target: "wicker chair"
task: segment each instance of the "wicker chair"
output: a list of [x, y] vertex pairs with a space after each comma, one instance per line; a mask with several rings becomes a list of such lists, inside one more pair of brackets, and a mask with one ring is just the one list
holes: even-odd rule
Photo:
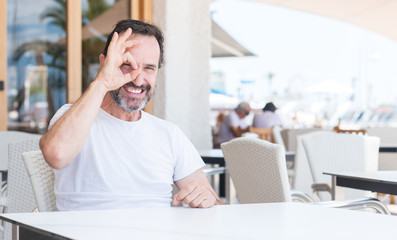
[[[309, 135], [302, 138], [302, 142], [305, 150], [311, 171], [314, 181], [314, 191], [317, 185], [320, 187], [331, 183], [331, 178], [328, 176], [323, 174], [323, 172], [338, 172], [361, 171], [376, 171], [378, 167], [378, 163], [379, 145], [380, 141], [378, 137], [371, 137], [352, 134], [343, 134], [327, 133], [329, 134]], [[344, 188], [344, 199], [354, 199], [356, 198], [372, 196], [373, 195], [366, 191]], [[322, 196], [323, 201], [325, 196]]]
[[56, 205], [56, 201], [54, 191], [54, 174], [53, 170], [46, 162], [43, 156], [41, 151], [33, 151], [21, 153], [31, 182], [39, 212], [57, 211]]
[[[39, 139], [42, 135], [15, 131], [0, 131], [0, 170], [6, 172], [8, 169], [8, 164], [9, 160], [8, 155], [8, 145], [11, 143], [21, 142], [26, 140], [35, 139]], [[2, 176], [3, 180], [4, 181], [5, 181], [5, 177]]]
[[[27, 151], [39, 150], [39, 139], [35, 139], [33, 140], [28, 140], [16, 143], [10, 143], [8, 149], [8, 182], [7, 195], [3, 198], [7, 200], [6, 201], [5, 209], [4, 213], [13, 213], [30, 212], [34, 211], [37, 207], [29, 177], [26, 171], [21, 154]], [[4, 239], [11, 239], [11, 223], [5, 223], [4, 228]]]
[[307, 133], [298, 135], [296, 137], [296, 148], [294, 162], [295, 162], [294, 166], [295, 178], [294, 185], [291, 185], [293, 189], [307, 193], [312, 197], [314, 197], [312, 191], [312, 185], [314, 181], [305, 150], [302, 143], [302, 139], [306, 136], [313, 136], [323, 134], [330, 134], [328, 133], [337, 134], [333, 132], [326, 130], [319, 130], [315, 131], [311, 131]]
[[[303, 193], [291, 191], [289, 185], [285, 160], [285, 156], [281, 146], [258, 139], [245, 137], [234, 139], [221, 145], [225, 160], [227, 169], [234, 184], [239, 202], [243, 204], [248, 203], [261, 203], [298, 201], [301, 202], [312, 202], [312, 199]], [[330, 207], [336, 207], [350, 209], [355, 209], [370, 208], [384, 214], [390, 214], [390, 210], [376, 199], [368, 198], [364, 199], [360, 199], [348, 201], [333, 201], [329, 202], [315, 203]]]
[[240, 203], [258, 203], [281, 202], [287, 202], [292, 201], [286, 165], [285, 155], [280, 145], [253, 138], [237, 138], [221, 145], [228, 171], [235, 187], [238, 199]]
[[339, 118], [338, 123], [333, 129], [336, 133], [344, 133], [355, 134], [360, 135], [358, 134], [364, 135], [366, 134], [366, 130], [364, 129], [342, 129], [340, 128], [341, 124], [341, 118], [340, 120]]
[[273, 140], [272, 133], [272, 129], [270, 128], [255, 128], [251, 126], [250, 125], [248, 130], [250, 133], [254, 133], [257, 134], [259, 139], [265, 140], [270, 142], [274, 142]]

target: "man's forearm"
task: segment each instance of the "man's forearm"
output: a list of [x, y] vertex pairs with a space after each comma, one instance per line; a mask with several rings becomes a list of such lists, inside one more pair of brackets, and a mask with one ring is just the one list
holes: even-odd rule
[[107, 91], [103, 84], [94, 80], [85, 92], [77, 101], [52, 127], [40, 140], [40, 147], [46, 160], [50, 166], [57, 169], [62, 168], [70, 164], [83, 147], [92, 124], [98, 112], [104, 97]]

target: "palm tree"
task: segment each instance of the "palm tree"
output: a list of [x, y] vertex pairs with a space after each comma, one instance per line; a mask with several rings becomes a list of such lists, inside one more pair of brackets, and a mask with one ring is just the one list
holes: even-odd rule
[[[91, 63], [98, 63], [98, 53], [100, 53], [104, 47], [105, 43], [97, 38], [92, 38], [84, 40], [83, 41], [82, 45], [83, 49], [82, 57], [83, 65], [83, 73], [82, 80], [83, 78], [82, 87], [83, 91], [86, 90], [93, 79], [90, 78], [89, 69]], [[103, 13], [111, 7], [103, 0], [88, 0], [88, 6], [89, 6], [87, 11], [83, 12], [83, 19], [84, 17], [83, 25], [85, 25], [92, 21]]]
[[[37, 66], [47, 65], [49, 68], [47, 87], [47, 98], [49, 115], [50, 119], [55, 113], [51, 88], [55, 87], [60, 88], [64, 88], [66, 84], [59, 84], [65, 82], [64, 77], [60, 72], [65, 72], [66, 66], [66, 47], [64, 41], [54, 42], [39, 40], [34, 40], [34, 41], [23, 43], [14, 53], [13, 58], [17, 61], [28, 52], [33, 52], [35, 57]], [[53, 0], [56, 4], [55, 6], [48, 8], [40, 15], [40, 20], [43, 21], [48, 18], [51, 24], [57, 26], [65, 32], [66, 32], [66, 15], [65, 0]], [[24, 99], [24, 87], [22, 86], [13, 102], [17, 102], [17, 109], [19, 110]], [[51, 60], [48, 64], [44, 59], [44, 55], [49, 55]]]
[[[14, 53], [14, 59], [19, 60], [22, 56], [28, 52], [33, 52], [36, 60], [36, 65], [47, 65], [49, 69], [47, 93], [47, 99], [50, 119], [55, 113], [52, 95], [50, 89], [55, 88], [61, 89], [65, 87], [65, 78], [64, 74], [66, 67], [66, 50], [65, 39], [62, 39], [57, 42], [53, 42], [38, 40], [22, 44]], [[104, 43], [98, 39], [94, 38], [83, 40], [83, 74], [82, 78], [83, 90], [87, 88], [92, 79], [89, 79], [89, 67], [90, 63], [98, 61], [98, 54], [104, 47]], [[44, 11], [40, 16], [40, 21], [48, 20], [51, 25], [58, 26], [66, 34], [66, 0], [53, 0], [55, 4]], [[88, 0], [88, 10], [83, 12], [84, 24], [88, 23], [106, 11], [110, 7], [105, 0]], [[24, 97], [23, 95], [24, 91], [23, 86], [14, 101], [18, 102], [18, 110], [22, 104]], [[50, 58], [50, 62], [46, 63], [44, 59], [45, 54], [52, 57]]]

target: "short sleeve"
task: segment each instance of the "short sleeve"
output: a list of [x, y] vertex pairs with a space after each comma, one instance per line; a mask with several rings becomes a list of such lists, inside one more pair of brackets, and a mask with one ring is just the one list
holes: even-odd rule
[[174, 153], [176, 157], [176, 162], [174, 172], [173, 181], [177, 181], [188, 176], [197, 170], [203, 167], [205, 164], [197, 151], [191, 142], [181, 130], [176, 126], [174, 130], [173, 143]]
[[235, 112], [236, 111], [234, 111], [230, 113], [230, 125], [228, 126], [235, 127], [239, 127], [240, 125], [240, 120], [238, 116]]
[[62, 106], [55, 114], [51, 120], [48, 128], [50, 129], [60, 117], [64, 115], [72, 106], [72, 104], [66, 104]]

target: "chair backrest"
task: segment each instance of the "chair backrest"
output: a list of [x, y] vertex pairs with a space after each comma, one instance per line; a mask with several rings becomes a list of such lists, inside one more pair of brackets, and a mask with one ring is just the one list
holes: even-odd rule
[[286, 166], [285, 154], [280, 145], [254, 138], [243, 138], [234, 139], [226, 143], [221, 144], [222, 149], [228, 171], [235, 187], [237, 196], [240, 203], [258, 203], [281, 202], [287, 202], [291, 201], [291, 195]]
[[281, 145], [284, 151], [285, 153], [286, 151], [286, 149], [284, 141], [282, 136], [281, 133], [282, 130], [280, 126], [277, 126], [273, 127], [272, 131], [274, 143]]
[[21, 153], [23, 158], [27, 172], [29, 176], [39, 211], [42, 212], [52, 211], [56, 211], [56, 203], [54, 191], [54, 174], [53, 170], [46, 162], [43, 156], [41, 151], [33, 151]]
[[366, 134], [366, 130], [364, 129], [341, 129], [337, 126], [332, 129], [337, 133], [341, 133], [358, 134], [364, 135]]
[[[367, 129], [367, 134], [370, 136], [376, 136], [380, 138], [380, 146], [386, 146], [384, 147], [391, 146], [397, 146], [397, 127], [371, 127]], [[380, 152], [379, 155], [379, 162], [378, 166], [379, 170], [397, 170], [397, 153], [395, 152]]]
[[[379, 145], [380, 141], [378, 137], [371, 137], [352, 134], [325, 134], [303, 137], [302, 142], [308, 158], [310, 168], [315, 182], [318, 183], [327, 183], [331, 184], [331, 177], [322, 173], [327, 172], [372, 171], [376, 171], [378, 167], [378, 163]], [[369, 196], [367, 195], [369, 194], [364, 191], [345, 188], [345, 199], [352, 199]]]
[[[5, 213], [14, 213], [31, 212], [38, 207], [37, 206], [30, 181], [29, 177], [25, 168], [21, 153], [28, 151], [37, 150], [39, 149], [39, 138], [35, 139], [19, 142], [15, 143], [10, 143], [8, 147], [8, 172], [7, 193], [6, 197], [7, 201], [7, 205], [5, 209]], [[11, 239], [11, 223], [5, 223], [4, 230], [4, 239]]]
[[21, 141], [33, 139], [39, 139], [42, 135], [15, 131], [0, 131], [0, 170], [7, 170], [8, 168], [8, 145], [11, 143], [21, 142]]
[[270, 128], [255, 128], [251, 126], [250, 125], [248, 130], [250, 133], [254, 133], [257, 134], [259, 139], [265, 140], [271, 142], [273, 142], [272, 131], [272, 129]]
[[379, 137], [381, 142], [380, 145], [389, 146], [397, 146], [397, 127], [372, 127], [367, 129], [367, 134], [370, 136], [375, 136]]
[[320, 131], [324, 129], [318, 128], [301, 128], [299, 129], [285, 129], [281, 130], [281, 134], [283, 137], [287, 152], [288, 151], [290, 151], [295, 152], [297, 148], [297, 137], [300, 135], [309, 133], [315, 131]]
[[305, 150], [302, 143], [302, 138], [309, 136], [313, 136], [321, 134], [328, 134], [330, 133], [337, 134], [327, 130], [320, 130], [318, 131], [312, 131], [308, 133], [299, 135], [296, 138], [296, 148], [294, 162], [294, 174], [295, 172], [294, 179], [292, 189], [298, 190], [307, 193], [313, 198], [311, 185], [315, 182], [314, 181], [310, 168], [306, 154]]
[[341, 124], [341, 118], [340, 120], [339, 118], [338, 123], [333, 129], [336, 133], [341, 133], [358, 134], [364, 135], [366, 134], [366, 130], [364, 129], [342, 129], [340, 128]]

